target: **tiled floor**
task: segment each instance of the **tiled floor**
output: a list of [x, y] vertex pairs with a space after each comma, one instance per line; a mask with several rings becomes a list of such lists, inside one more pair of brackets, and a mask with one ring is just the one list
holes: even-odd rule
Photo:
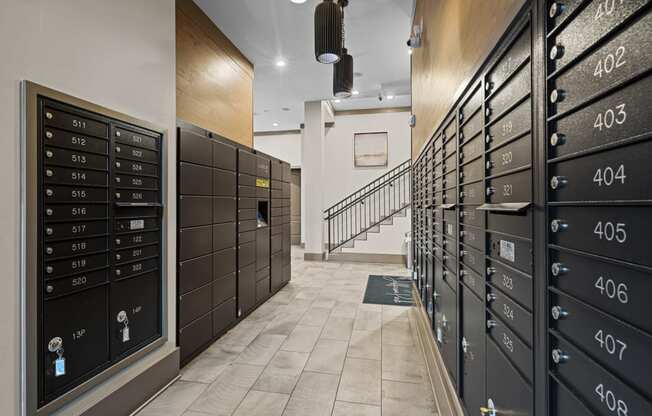
[[302, 250], [293, 247], [292, 282], [234, 328], [182, 370], [182, 377], [140, 412], [138, 416], [334, 416], [432, 416], [436, 414], [434, 398], [426, 378], [423, 354], [418, 347], [407, 307], [382, 306], [361, 303], [368, 274], [408, 275], [406, 268], [397, 265], [315, 262], [304, 262]]

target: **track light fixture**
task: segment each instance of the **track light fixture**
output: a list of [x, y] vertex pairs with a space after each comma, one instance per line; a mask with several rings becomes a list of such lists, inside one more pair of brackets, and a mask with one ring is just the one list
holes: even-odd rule
[[325, 64], [332, 64], [338, 62], [341, 56], [342, 38], [343, 11], [341, 6], [332, 0], [324, 0], [316, 7], [314, 17], [315, 39], [315, 56], [318, 62]]

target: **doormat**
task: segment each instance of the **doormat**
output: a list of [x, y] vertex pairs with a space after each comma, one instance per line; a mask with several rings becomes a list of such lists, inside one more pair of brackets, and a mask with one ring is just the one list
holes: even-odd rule
[[369, 275], [363, 303], [405, 306], [410, 306], [414, 305], [412, 294], [412, 282], [409, 276], [405, 276]]

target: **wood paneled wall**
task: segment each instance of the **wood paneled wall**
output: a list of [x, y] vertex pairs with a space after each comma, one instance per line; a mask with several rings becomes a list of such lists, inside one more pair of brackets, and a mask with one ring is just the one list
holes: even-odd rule
[[192, 0], [176, 0], [176, 110], [178, 118], [219, 134], [227, 138], [251, 147], [253, 143], [253, 66]]
[[412, 108], [416, 118], [416, 125], [412, 131], [412, 157], [416, 158], [423, 144], [429, 139], [459, 96], [461, 90], [473, 76], [523, 5], [526, 0], [417, 0], [414, 23], [418, 24], [423, 18], [424, 30], [422, 47], [413, 51], [411, 72], [412, 82]]

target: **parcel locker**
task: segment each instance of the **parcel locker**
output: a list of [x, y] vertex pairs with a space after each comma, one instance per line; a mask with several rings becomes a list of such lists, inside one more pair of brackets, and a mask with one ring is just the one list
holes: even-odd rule
[[462, 386], [460, 393], [465, 405], [468, 414], [475, 414], [479, 408], [485, 405], [485, 374], [486, 368], [485, 345], [485, 313], [483, 300], [477, 297], [475, 293], [464, 287], [462, 287], [462, 300], [461, 347], [462, 351], [461, 364]]
[[31, 318], [26, 322], [25, 350], [26, 414], [51, 414], [88, 389], [109, 378], [124, 365], [123, 359], [138, 360], [145, 354], [165, 342], [165, 331], [161, 324], [166, 309], [161, 296], [164, 291], [161, 265], [164, 260], [161, 241], [163, 172], [161, 160], [164, 137], [163, 131], [144, 122], [26, 81], [22, 84], [25, 100], [25, 170], [26, 214], [27, 222], [26, 261], [29, 266], [23, 286], [25, 290], [25, 310]]

